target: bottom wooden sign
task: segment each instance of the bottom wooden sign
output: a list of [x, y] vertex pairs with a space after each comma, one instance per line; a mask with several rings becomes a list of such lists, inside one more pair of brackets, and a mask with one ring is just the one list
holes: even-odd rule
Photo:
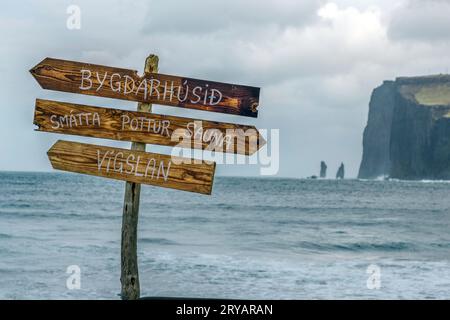
[[80, 143], [58, 140], [47, 153], [50, 161], [54, 169], [86, 174], [121, 180], [205, 194], [211, 194], [215, 168], [215, 162], [208, 163], [192, 159], [160, 154]]

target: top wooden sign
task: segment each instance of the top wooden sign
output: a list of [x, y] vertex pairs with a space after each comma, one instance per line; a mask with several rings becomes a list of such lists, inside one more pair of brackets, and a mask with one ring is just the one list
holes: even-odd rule
[[135, 101], [147, 103], [151, 103], [239, 115], [257, 118], [260, 88], [194, 79], [156, 73], [146, 73], [141, 77], [133, 70], [98, 65], [50, 58], [47, 58], [34, 67], [30, 71], [42, 88], [53, 90]]

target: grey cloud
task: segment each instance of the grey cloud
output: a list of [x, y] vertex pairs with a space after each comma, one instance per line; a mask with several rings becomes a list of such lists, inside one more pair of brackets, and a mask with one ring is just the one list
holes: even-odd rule
[[[50, 169], [45, 152], [56, 138], [52, 135], [35, 134], [32, 122], [34, 100], [36, 97], [121, 108], [136, 108], [132, 103], [41, 90], [26, 70], [47, 56], [142, 70], [144, 59], [150, 52], [160, 55], [160, 72], [262, 87], [259, 119], [249, 119], [155, 105], [156, 112], [221, 121], [253, 124], [259, 128], [280, 128], [282, 175], [294, 177], [316, 174], [320, 160], [326, 160], [331, 169], [341, 161], [345, 161], [350, 176], [356, 175], [361, 153], [361, 137], [367, 114], [367, 107], [371, 90], [385, 79], [392, 79], [400, 75], [415, 75], [442, 68], [443, 61], [450, 67], [450, 58], [445, 57], [450, 46], [409, 46], [389, 40], [386, 36], [386, 22], [368, 9], [366, 0], [345, 0], [343, 6], [336, 0], [337, 7], [326, 20], [317, 15], [318, 7], [329, 1], [274, 0], [270, 1], [177, 1], [94, 1], [77, 0], [82, 12], [82, 29], [77, 31], [68, 31], [65, 25], [67, 3], [44, 0], [33, 6], [34, 1], [27, 1], [31, 8], [27, 12], [14, 3], [7, 12], [0, 11], [0, 24], [3, 28], [3, 41], [0, 45], [0, 67], [9, 77], [0, 84], [0, 102], [8, 116], [0, 119], [0, 134], [14, 136], [14, 140], [4, 140], [5, 155], [0, 161], [0, 169], [24, 170]], [[248, 168], [223, 167], [221, 173], [246, 174]], [[33, 158], [38, 160], [20, 163], [17, 159]], [[442, 11], [449, 15], [450, 8], [443, 6]], [[390, 11], [380, 6], [382, 13], [388, 15]], [[16, 147], [17, 143], [25, 146], [20, 151]], [[95, 142], [103, 145], [109, 142], [101, 140]], [[395, 18], [399, 19], [400, 12], [395, 12]]]
[[450, 41], [450, 20], [449, 16], [450, 8], [450, 2], [445, 0], [411, 0], [406, 5], [402, 6], [396, 10], [389, 25], [388, 32], [389, 37], [394, 40], [401, 40], [427, 42]]
[[142, 29], [143, 33], [170, 33], [174, 32], [183, 34], [187, 33], [194, 34], [203, 34], [238, 26], [241, 28], [241, 32], [246, 33], [245, 26], [258, 26], [272, 24], [284, 27], [290, 25], [298, 26], [307, 24], [317, 17], [315, 14], [320, 5], [321, 1], [317, 0], [306, 0], [302, 1], [290, 0], [267, 1], [255, 0], [249, 0], [245, 1], [239, 0], [216, 1], [200, 0], [184, 1], [169, 0], [162, 2], [152, 2], [148, 8], [148, 12], [146, 21]]

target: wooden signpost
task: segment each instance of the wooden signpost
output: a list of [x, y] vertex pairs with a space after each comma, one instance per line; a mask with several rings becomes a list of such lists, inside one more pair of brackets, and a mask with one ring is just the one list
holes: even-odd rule
[[[267, 143], [254, 126], [241, 125], [226, 123], [147, 113], [81, 105], [70, 103], [36, 99], [34, 124], [38, 126], [38, 130], [42, 131], [109, 139], [123, 141], [141, 142], [143, 143], [220, 151], [246, 155], [251, 155]], [[179, 135], [173, 134], [179, 131]]]
[[[140, 285], [138, 268], [137, 249], [137, 237], [141, 184], [133, 182], [127, 181], [125, 185], [123, 212], [122, 218], [121, 241], [121, 296], [123, 300], [134, 300], [140, 298]], [[144, 73], [158, 73], [158, 68], [159, 58], [155, 55], [150, 55], [145, 62]], [[145, 103], [138, 103], [137, 110], [143, 112], [152, 112], [152, 105]], [[139, 151], [145, 151], [146, 145], [140, 142], [132, 142], [131, 149]]]
[[42, 87], [46, 89], [127, 100], [149, 103], [154, 103], [171, 106], [240, 115], [252, 117], [257, 117], [257, 109], [259, 102], [259, 88], [232, 84], [201, 80], [155, 73], [145, 73], [143, 77], [138, 76], [137, 72], [132, 70], [50, 58], [46, 58], [30, 70], [31, 73]]
[[206, 194], [211, 194], [215, 163], [209, 164], [203, 161], [199, 164], [195, 164], [193, 159], [172, 156], [118, 148], [107, 147], [59, 140], [55, 143], [47, 153], [50, 161], [54, 169], [87, 174], [132, 182]]
[[141, 183], [209, 195], [212, 191], [215, 168], [215, 163], [193, 159], [146, 152], [146, 143], [187, 148], [193, 148], [246, 155], [252, 155], [266, 143], [255, 127], [251, 126], [155, 114], [151, 113], [152, 103], [185, 108], [233, 114], [257, 118], [260, 88], [158, 74], [158, 56], [151, 55], [146, 59], [144, 75], [140, 77], [136, 71], [78, 62], [47, 58], [31, 69], [31, 73], [43, 88], [47, 89], [135, 101], [139, 102], [137, 112], [38, 99], [36, 100], [34, 122], [40, 131], [92, 137], [132, 142], [131, 150], [58, 140], [48, 151], [49, 160], [55, 169], [126, 181], [122, 222], [121, 269], [122, 299], [139, 299], [140, 293], [137, 254], [137, 230]]

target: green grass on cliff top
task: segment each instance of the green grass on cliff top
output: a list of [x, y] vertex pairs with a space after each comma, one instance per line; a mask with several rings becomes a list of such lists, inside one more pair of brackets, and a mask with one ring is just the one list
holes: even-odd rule
[[[414, 96], [418, 103], [429, 106], [444, 105], [450, 105], [450, 85], [446, 84], [430, 86], [423, 86], [418, 89]], [[450, 113], [445, 116], [450, 118]]]

